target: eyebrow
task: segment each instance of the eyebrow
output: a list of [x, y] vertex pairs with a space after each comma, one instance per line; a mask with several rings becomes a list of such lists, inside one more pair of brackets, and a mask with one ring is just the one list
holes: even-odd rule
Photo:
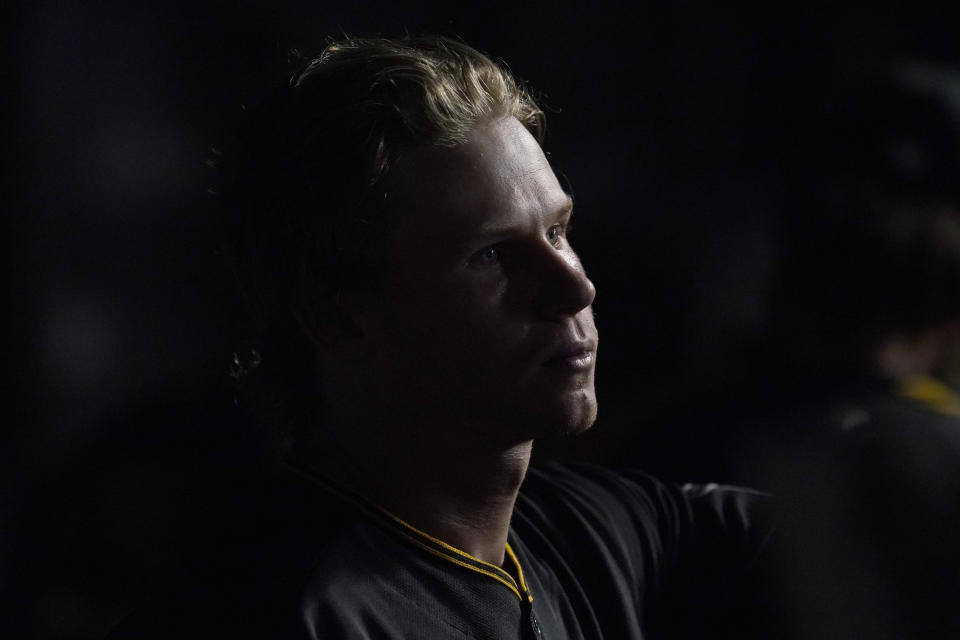
[[[490, 224], [481, 224], [476, 231], [481, 235], [488, 238], [495, 238], [509, 235], [519, 228], [514, 225], [499, 225], [494, 223]], [[572, 214], [574, 206], [574, 202], [573, 197], [569, 194], [565, 194], [566, 198], [564, 202], [553, 210], [546, 218], [558, 219], [564, 217], [569, 218]]]

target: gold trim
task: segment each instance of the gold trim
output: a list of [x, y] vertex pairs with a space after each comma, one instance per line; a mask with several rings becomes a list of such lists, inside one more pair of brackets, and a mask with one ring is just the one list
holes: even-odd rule
[[926, 376], [917, 376], [900, 382], [898, 386], [898, 394], [922, 403], [934, 410], [948, 415], [960, 417], [960, 398], [952, 389], [942, 382], [934, 378]]
[[[505, 553], [516, 566], [519, 587], [511, 575], [501, 568], [475, 557], [416, 528], [382, 507], [373, 503], [358, 495], [354, 496], [343, 490], [322, 474], [312, 469], [317, 475], [306, 472], [309, 467], [301, 468], [292, 460], [286, 460], [286, 466], [309, 481], [320, 484], [327, 490], [350, 502], [371, 516], [375, 516], [377, 512], [400, 526], [402, 535], [417, 546], [440, 558], [451, 562], [457, 565], [494, 579], [508, 587], [522, 601], [525, 595], [528, 602], [533, 602], [533, 597], [528, 591], [520, 564], [508, 542], [505, 546]], [[426, 544], [416, 537], [425, 538], [446, 551], [469, 560], [475, 564], [458, 559]]]
[[[515, 584], [495, 573], [483, 569], [445, 554], [436, 549], [429, 546], [409, 535], [405, 535], [409, 541], [424, 550], [440, 558], [453, 563], [457, 565], [494, 579], [506, 586], [522, 601], [523, 597]], [[474, 558], [468, 554], [464, 554], [469, 557]]]
[[[507, 586], [522, 600], [521, 589], [527, 597], [528, 602], [532, 602], [532, 596], [528, 591], [520, 564], [508, 542], [505, 546], [505, 553], [515, 565], [520, 584], [518, 585], [506, 571], [457, 548], [413, 526], [382, 507], [377, 506], [378, 510], [398, 524], [419, 536], [427, 539], [446, 550], [459, 556], [466, 558], [475, 563], [483, 566], [479, 567], [445, 555], [410, 536], [408, 538], [422, 548], [438, 556], [459, 565], [495, 579]], [[489, 570], [482, 568], [489, 566]]]
[[517, 571], [517, 576], [522, 590], [526, 595], [529, 603], [533, 601], [533, 597], [530, 593], [525, 581], [522, 569], [519, 561], [508, 541], [505, 546], [505, 552], [514, 564]]

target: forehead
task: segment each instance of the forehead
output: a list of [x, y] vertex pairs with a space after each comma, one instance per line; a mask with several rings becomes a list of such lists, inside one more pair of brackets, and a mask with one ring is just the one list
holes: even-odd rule
[[398, 231], [440, 237], [450, 240], [467, 239], [485, 227], [528, 222], [550, 214], [567, 206], [569, 198], [563, 190], [538, 143], [519, 121], [510, 117], [486, 123], [475, 130], [466, 142], [452, 148], [425, 147], [412, 150], [402, 161], [393, 177], [391, 192], [403, 212], [397, 222]]

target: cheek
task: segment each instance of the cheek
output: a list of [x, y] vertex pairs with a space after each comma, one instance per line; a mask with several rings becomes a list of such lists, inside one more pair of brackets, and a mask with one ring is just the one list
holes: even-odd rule
[[504, 302], [504, 292], [506, 288], [500, 278], [486, 277], [472, 277], [468, 275], [447, 282], [426, 293], [423, 302], [425, 308], [429, 309], [438, 323], [462, 328], [463, 331], [469, 331], [471, 327], [481, 326], [495, 316], [502, 314]]
[[410, 278], [406, 286], [397, 289], [384, 306], [380, 321], [384, 329], [383, 349], [405, 362], [404, 369], [416, 368], [425, 373], [432, 371], [439, 375], [463, 376], [460, 369], [469, 366], [476, 376], [484, 371], [517, 360], [516, 353], [522, 349], [527, 328], [516, 311], [517, 297], [506, 279], [494, 273], [460, 273], [443, 281], [425, 282], [426, 278]]
[[433, 344], [438, 358], [445, 358], [453, 365], [469, 361], [483, 368], [495, 366], [499, 362], [510, 359], [511, 354], [524, 339], [524, 327], [515, 321], [506, 304], [506, 297], [500, 287], [474, 287], [467, 289], [457, 289], [440, 292], [425, 305], [425, 317], [419, 331], [422, 340]]

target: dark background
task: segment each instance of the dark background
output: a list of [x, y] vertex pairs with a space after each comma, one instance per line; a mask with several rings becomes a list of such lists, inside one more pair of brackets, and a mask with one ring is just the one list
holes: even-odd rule
[[573, 240], [599, 290], [596, 306], [603, 341], [598, 378], [601, 412], [596, 434], [582, 445], [588, 458], [633, 458], [668, 476], [683, 465], [674, 462], [697, 448], [673, 416], [731, 393], [740, 393], [751, 372], [743, 350], [763, 328], [767, 286], [778, 255], [779, 174], [774, 159], [789, 142], [806, 103], [835, 84], [838, 69], [854, 69], [886, 55], [911, 54], [958, 62], [957, 15], [915, 3], [901, 10], [803, 3], [595, 2], [558, 6], [492, 2], [482, 6], [435, 2], [367, 4], [292, 1], [38, 2], [8, 5], [10, 32], [4, 76], [6, 163], [4, 189], [8, 299], [7, 368], [11, 393], [2, 461], [6, 486], [0, 498], [2, 601], [12, 605], [10, 619], [43, 638], [98, 638], [133, 606], [161, 592], [179, 578], [179, 552], [189, 539], [224, 524], [209, 495], [234, 489], [266, 436], [230, 416], [225, 374], [237, 333], [239, 308], [211, 241], [208, 152], [225, 138], [239, 107], [282, 76], [295, 49], [309, 56], [333, 36], [437, 33], [457, 36], [507, 63], [538, 92], [548, 114], [547, 152], [578, 200]]

